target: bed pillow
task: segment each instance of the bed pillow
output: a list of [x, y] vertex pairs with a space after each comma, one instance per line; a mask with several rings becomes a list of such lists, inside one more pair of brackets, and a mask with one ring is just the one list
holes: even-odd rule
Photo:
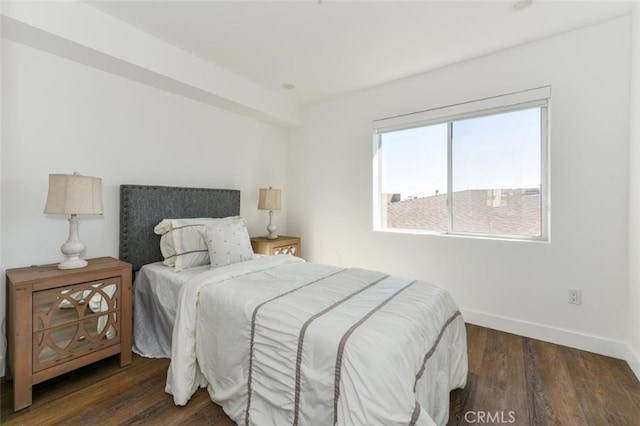
[[204, 228], [208, 225], [242, 220], [241, 216], [234, 216], [223, 218], [196, 218], [174, 219], [165, 219], [158, 224], [154, 229], [155, 233], [161, 235], [160, 244], [160, 248], [164, 259], [163, 264], [169, 266], [173, 266], [176, 271], [198, 266], [205, 265], [210, 263], [208, 248], [203, 236]]
[[161, 235], [160, 242], [160, 247], [162, 255], [164, 259], [163, 264], [170, 266], [174, 266], [176, 261], [176, 253], [175, 246], [172, 233], [169, 231]]
[[254, 256], [248, 232], [244, 220], [222, 222], [206, 226], [204, 234], [207, 245], [212, 267], [218, 267], [253, 259]]

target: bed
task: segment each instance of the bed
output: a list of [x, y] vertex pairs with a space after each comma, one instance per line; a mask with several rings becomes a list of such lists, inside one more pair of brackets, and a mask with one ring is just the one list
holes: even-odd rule
[[[449, 294], [438, 286], [376, 271], [311, 263], [292, 256], [258, 256], [246, 254], [229, 262], [218, 241], [236, 241], [237, 232], [230, 239], [226, 229], [239, 229], [239, 191], [221, 190], [123, 185], [121, 189], [121, 258], [133, 264], [136, 275], [134, 287], [134, 350], [145, 356], [171, 356], [166, 387], [177, 405], [185, 405], [198, 388], [206, 387], [212, 399], [239, 425], [365, 425], [420, 425], [447, 424], [450, 391], [466, 385], [467, 369], [466, 338], [463, 317]], [[203, 228], [211, 264], [191, 267], [175, 272], [176, 267], [166, 266], [158, 237], [153, 231], [161, 221], [171, 218], [217, 218]], [[141, 323], [158, 325], [156, 331], [138, 327]], [[246, 247], [245, 234], [240, 229], [239, 245]]]

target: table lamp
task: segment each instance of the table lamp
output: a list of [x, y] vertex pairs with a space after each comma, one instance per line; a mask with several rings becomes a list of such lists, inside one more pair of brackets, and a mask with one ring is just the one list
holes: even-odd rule
[[268, 188], [263, 188], [259, 189], [259, 194], [258, 209], [263, 210], [269, 210], [269, 223], [267, 227], [268, 232], [267, 239], [278, 239], [277, 228], [272, 222], [272, 215], [274, 210], [281, 210], [281, 189]]
[[60, 214], [69, 215], [69, 238], [60, 248], [66, 259], [58, 265], [58, 269], [72, 269], [85, 267], [89, 263], [81, 257], [85, 250], [85, 246], [79, 239], [78, 226], [79, 222], [78, 215], [98, 215], [103, 214], [102, 201], [102, 178], [83, 176], [76, 172], [72, 175], [58, 174], [49, 174], [49, 183], [48, 194], [44, 214]]

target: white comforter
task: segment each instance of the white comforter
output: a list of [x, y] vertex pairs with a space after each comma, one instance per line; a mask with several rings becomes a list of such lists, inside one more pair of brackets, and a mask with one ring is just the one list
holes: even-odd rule
[[449, 391], [465, 385], [467, 374], [466, 336], [463, 319], [448, 293], [439, 287], [370, 271], [307, 263], [296, 257], [272, 256], [210, 270], [190, 279], [181, 289], [173, 336], [172, 355], [166, 388], [178, 406], [186, 404], [197, 388], [207, 386], [210, 395], [236, 423], [244, 425], [371, 425], [444, 424], [448, 421]]

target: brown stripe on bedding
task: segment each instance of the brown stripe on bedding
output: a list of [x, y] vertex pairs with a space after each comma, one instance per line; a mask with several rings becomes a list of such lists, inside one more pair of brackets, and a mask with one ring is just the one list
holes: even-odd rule
[[295, 389], [294, 414], [293, 426], [297, 426], [299, 414], [300, 390], [301, 363], [302, 359], [302, 353], [304, 338], [307, 328], [314, 320], [327, 313], [357, 295], [374, 286], [390, 276], [387, 275], [382, 275], [382, 276], [356, 291], [350, 294], [309, 318], [303, 325], [299, 335], [296, 359]]
[[420, 414], [421, 408], [420, 404], [416, 400], [414, 410], [410, 421], [409, 426], [413, 426], [416, 424]]
[[249, 426], [249, 415], [252, 391], [252, 376], [253, 358], [256, 320], [258, 312], [264, 305], [285, 296], [311, 285], [346, 271], [348, 269], [342, 269], [333, 273], [310, 282], [302, 286], [290, 290], [274, 297], [261, 303], [255, 307], [252, 314], [250, 339], [249, 358], [248, 378], [247, 383], [247, 406], [245, 416], [245, 425]]
[[181, 229], [192, 227], [205, 227], [208, 225], [205, 223], [196, 223], [192, 224], [186, 224], [174, 227], [169, 231], [168, 232]]
[[179, 230], [185, 228], [199, 226], [208, 226], [205, 224], [188, 224], [184, 225], [173, 227], [167, 231], [159, 235], [163, 236], [168, 234], [176, 230]]
[[414, 280], [398, 290], [370, 311], [351, 327], [342, 337], [338, 346], [338, 350], [336, 359], [334, 379], [334, 425], [337, 424], [338, 408], [338, 402], [340, 394], [341, 369], [344, 351], [347, 341], [354, 331], [375, 313], [396, 297], [402, 292], [408, 288], [414, 285], [417, 281]]
[[426, 366], [427, 361], [428, 361], [435, 351], [447, 327], [462, 313], [458, 310], [448, 319], [442, 327], [434, 343], [430, 349], [425, 355], [420, 369], [416, 376], [413, 388], [413, 392], [415, 393], [417, 385], [417, 383], [424, 373]]
[[168, 259], [175, 257], [181, 256], [189, 254], [197, 253], [208, 252], [208, 249], [204, 249], [202, 250], [193, 250], [180, 253], [178, 253], [165, 257], [165, 260]]

